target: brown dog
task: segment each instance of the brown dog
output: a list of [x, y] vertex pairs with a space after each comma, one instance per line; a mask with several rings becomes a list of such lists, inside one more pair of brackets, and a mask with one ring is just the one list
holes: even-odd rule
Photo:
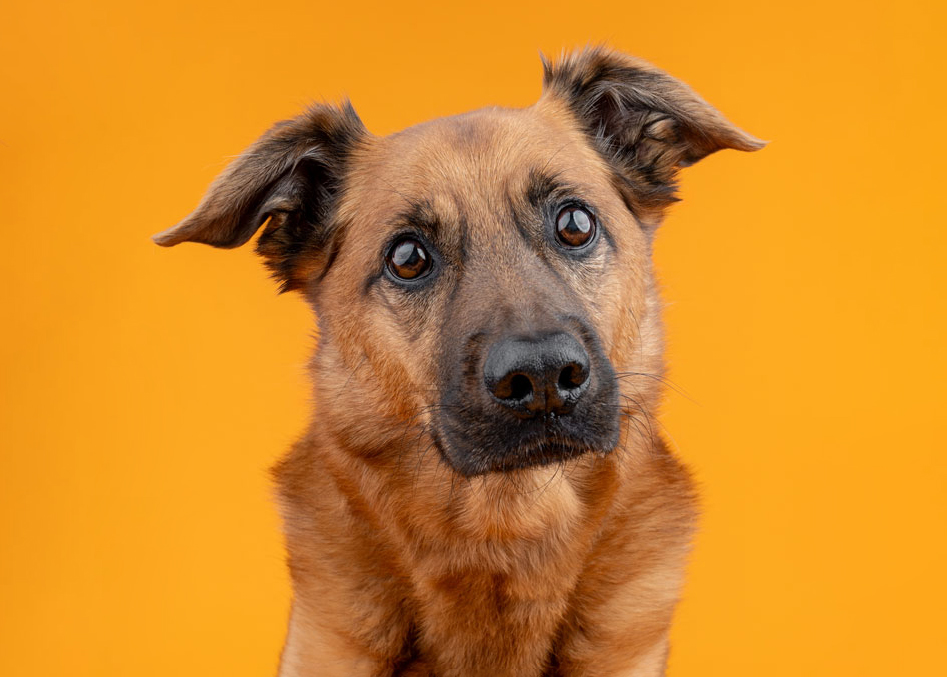
[[266, 223], [256, 247], [285, 290], [299, 290], [314, 307], [321, 334], [311, 369], [317, 407], [312, 426], [276, 469], [295, 596], [280, 675], [660, 675], [665, 668], [669, 628], [694, 523], [694, 494], [687, 474], [656, 434], [652, 418], [662, 378], [662, 331], [650, 257], [653, 234], [674, 194], [676, 170], [720, 149], [756, 150], [764, 144], [736, 128], [682, 83], [641, 61], [603, 49], [590, 49], [545, 66], [543, 96], [524, 110], [488, 109], [420, 125], [382, 139], [368, 133], [351, 107], [320, 105], [271, 129], [218, 178], [194, 213], [154, 239], [163, 246], [191, 240], [225, 248], [244, 244]]

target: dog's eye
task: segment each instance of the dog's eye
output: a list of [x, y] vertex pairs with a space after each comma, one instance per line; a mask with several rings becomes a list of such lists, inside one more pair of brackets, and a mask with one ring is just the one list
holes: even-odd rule
[[427, 273], [431, 266], [430, 256], [423, 246], [416, 240], [410, 237], [398, 240], [390, 249], [386, 258], [387, 266], [392, 275], [400, 279], [409, 280], [420, 277]]
[[580, 248], [588, 244], [592, 239], [595, 233], [595, 221], [593, 216], [583, 208], [575, 206], [565, 207], [560, 211], [556, 221], [556, 230], [557, 238], [562, 245], [569, 248]]

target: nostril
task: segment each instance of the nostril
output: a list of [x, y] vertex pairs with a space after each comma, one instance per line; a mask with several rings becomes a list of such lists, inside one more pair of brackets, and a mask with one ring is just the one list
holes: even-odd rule
[[518, 400], [522, 400], [527, 398], [533, 392], [533, 387], [529, 378], [523, 374], [514, 374], [509, 381], [509, 395], [503, 399]]
[[558, 380], [559, 387], [564, 390], [572, 390], [580, 387], [584, 384], [588, 377], [588, 370], [584, 368], [580, 365], [575, 363], [569, 363], [560, 373]]
[[587, 352], [577, 340], [563, 331], [534, 336], [510, 336], [497, 341], [490, 348], [482, 366], [483, 386], [493, 401], [512, 411], [519, 418], [531, 418], [544, 414], [565, 415], [571, 413], [591, 382], [590, 360]]

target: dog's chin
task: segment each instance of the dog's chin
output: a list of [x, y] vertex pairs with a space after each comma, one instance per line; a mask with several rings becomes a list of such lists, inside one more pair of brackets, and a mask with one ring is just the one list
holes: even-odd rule
[[615, 448], [597, 449], [574, 443], [566, 443], [556, 440], [544, 440], [529, 445], [523, 446], [497, 458], [490, 468], [484, 472], [503, 472], [560, 463], [583, 455], [596, 453], [603, 455]]
[[565, 438], [559, 435], [546, 435], [523, 441], [515, 445], [487, 448], [478, 446], [470, 440], [453, 440], [437, 437], [436, 444], [443, 459], [452, 469], [466, 478], [493, 473], [503, 473], [560, 463], [586, 455], [606, 455], [617, 447], [617, 435], [607, 435], [595, 441]]

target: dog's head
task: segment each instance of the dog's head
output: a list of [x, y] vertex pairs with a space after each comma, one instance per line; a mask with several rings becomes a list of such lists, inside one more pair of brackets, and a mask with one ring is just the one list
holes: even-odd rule
[[286, 290], [300, 290], [315, 307], [321, 330], [314, 376], [321, 422], [350, 446], [380, 460], [397, 451], [410, 427], [428, 437], [454, 469], [466, 476], [542, 464], [591, 451], [608, 452], [619, 442], [622, 414], [643, 407], [653, 391], [650, 380], [660, 373], [660, 322], [650, 263], [651, 235], [674, 196], [677, 170], [723, 148], [755, 150], [763, 144], [732, 125], [685, 85], [646, 63], [603, 49], [590, 49], [545, 66], [543, 95], [535, 105], [523, 110], [488, 109], [426, 123], [381, 139], [368, 133], [351, 107], [318, 106], [271, 129], [217, 179], [198, 208], [180, 224], [154, 237], [161, 246], [193, 241], [227, 248], [245, 243], [264, 225], [256, 248]]

